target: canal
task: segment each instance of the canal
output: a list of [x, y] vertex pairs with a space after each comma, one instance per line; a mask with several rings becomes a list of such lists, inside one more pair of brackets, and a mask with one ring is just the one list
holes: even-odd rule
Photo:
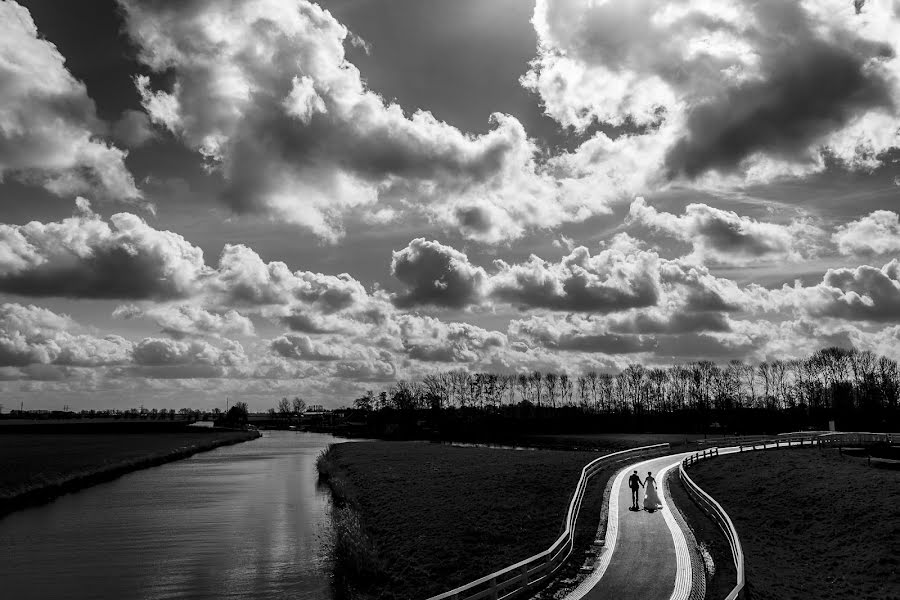
[[128, 474], [118, 479], [59, 498], [48, 504], [19, 511], [0, 520], [0, 596], [18, 600], [145, 599], [331, 599], [326, 553], [329, 538], [328, 489], [317, 486], [316, 457], [328, 444], [338, 440], [330, 435], [273, 431], [254, 441], [220, 448], [172, 463]]

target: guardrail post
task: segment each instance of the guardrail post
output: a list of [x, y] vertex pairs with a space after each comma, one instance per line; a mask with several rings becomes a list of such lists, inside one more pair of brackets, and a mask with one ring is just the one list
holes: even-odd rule
[[489, 597], [492, 600], [498, 600], [498, 593], [496, 585], [496, 577], [490, 580], [489, 584], [491, 589], [491, 593]]

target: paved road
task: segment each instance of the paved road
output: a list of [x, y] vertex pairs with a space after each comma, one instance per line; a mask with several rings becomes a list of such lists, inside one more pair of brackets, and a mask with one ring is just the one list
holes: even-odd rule
[[[684, 534], [669, 509], [671, 499], [666, 496], [662, 482], [668, 469], [677, 469], [681, 460], [695, 451], [635, 462], [619, 473], [613, 483], [604, 551], [595, 565], [594, 571], [572, 592], [563, 600], [607, 600], [611, 599], [670, 600], [687, 600], [692, 586], [690, 558]], [[645, 511], [631, 512], [631, 495], [626, 480], [636, 468], [643, 479], [650, 470], [656, 479], [663, 508], [653, 513]], [[737, 446], [719, 448], [720, 455], [738, 452]], [[797, 445], [796, 441], [780, 446]]]
[[[669, 509], [670, 500], [661, 484], [666, 471], [677, 466], [686, 453], [635, 462], [620, 473], [614, 481], [610, 501], [610, 514], [606, 538], [606, 546], [593, 572], [566, 600], [601, 600], [617, 599], [666, 600], [688, 598], [691, 582], [690, 560], [684, 536]], [[631, 511], [631, 494], [626, 480], [636, 468], [643, 479], [650, 470], [658, 483], [659, 494], [664, 507], [653, 513], [641, 510], [636, 512]]]

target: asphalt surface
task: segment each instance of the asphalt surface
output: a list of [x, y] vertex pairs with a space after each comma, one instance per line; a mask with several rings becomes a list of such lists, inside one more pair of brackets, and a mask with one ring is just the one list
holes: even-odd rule
[[[610, 498], [610, 523], [612, 527], [608, 528], [606, 555], [598, 564], [599, 580], [589, 582], [590, 588], [574, 596], [590, 600], [611, 599], [671, 600], [677, 591], [685, 587], [685, 576], [688, 593], [690, 586], [690, 570], [689, 557], [685, 566], [683, 557], [688, 556], [685, 540], [673, 518], [666, 516], [667, 506], [652, 513], [642, 509], [637, 511], [631, 510], [631, 494], [627, 480], [636, 468], [643, 479], [650, 470], [657, 481], [657, 490], [664, 505], [672, 501], [666, 497], [660, 472], [673, 464], [675, 469], [685, 454], [677, 454], [638, 462], [628, 467], [614, 482], [613, 492], [616, 496]], [[686, 567], [687, 571], [677, 583], [675, 575]], [[683, 558], [678, 557], [676, 542], [682, 546]], [[613, 529], [614, 546], [610, 548], [609, 532]], [[645, 488], [641, 488], [640, 495], [642, 508]], [[617, 517], [617, 524], [612, 523], [613, 508]]]

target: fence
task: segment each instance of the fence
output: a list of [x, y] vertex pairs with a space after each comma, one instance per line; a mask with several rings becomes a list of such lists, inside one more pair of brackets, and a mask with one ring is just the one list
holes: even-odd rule
[[715, 456], [719, 456], [719, 451], [718, 447], [714, 447], [705, 450], [701, 452], [698, 452], [690, 456], [686, 457], [683, 461], [687, 466], [689, 466], [701, 460]]
[[745, 444], [756, 441], [760, 441], [772, 439], [772, 436], [766, 435], [733, 435], [731, 436], [720, 436], [694, 440], [693, 443], [699, 446], [731, 446], [741, 444]]
[[810, 445], [831, 447], [836, 446], [840, 447], [852, 444], [883, 443], [893, 444], [900, 441], [900, 435], [888, 433], [851, 432], [813, 432], [809, 433], [795, 433], [783, 435], [774, 440], [767, 440], [743, 444], [739, 445], [739, 451], [763, 449], [770, 447], [781, 447]]
[[575, 526], [588, 481], [599, 470], [622, 460], [654, 454], [661, 454], [669, 448], [669, 444], [665, 443], [626, 450], [599, 457], [584, 466], [569, 505], [562, 534], [548, 549], [524, 560], [457, 588], [430, 598], [427, 600], [477, 600], [481, 599], [500, 600], [511, 598], [517, 594], [548, 581], [565, 562], [571, 553], [574, 545], [575, 533]]
[[835, 445], [842, 446], [852, 444], [859, 444], [882, 443], [894, 444], [900, 441], [900, 435], [889, 433], [853, 432], [832, 432], [823, 434], [818, 437], [820, 444]]
[[698, 461], [718, 455], [718, 447], [685, 458], [679, 466], [679, 475], [689, 494], [701, 509], [711, 517], [722, 530], [729, 543], [736, 571], [736, 584], [724, 600], [734, 600], [738, 598], [743, 589], [745, 584], [743, 552], [737, 532], [730, 518], [718, 502], [717, 502], [693, 481], [686, 472], [685, 467], [694, 464]]

